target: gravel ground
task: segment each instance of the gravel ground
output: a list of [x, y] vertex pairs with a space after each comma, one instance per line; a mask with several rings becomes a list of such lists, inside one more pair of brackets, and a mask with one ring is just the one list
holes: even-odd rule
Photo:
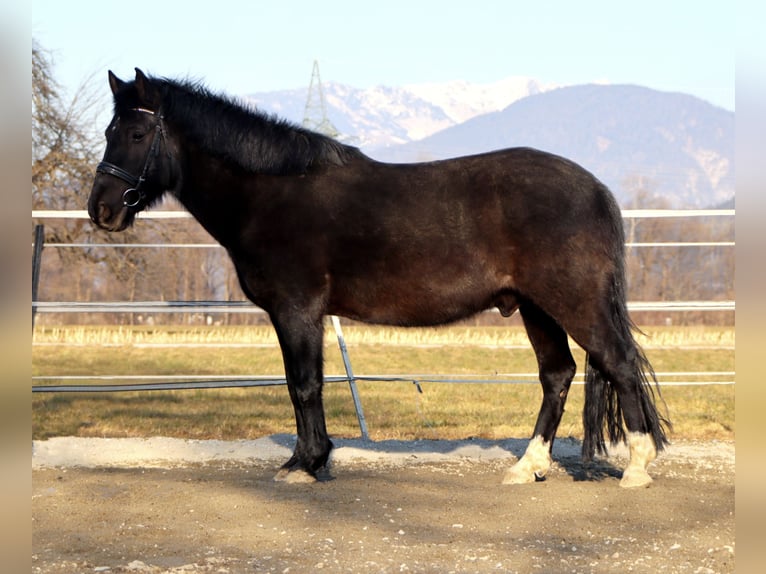
[[523, 452], [527, 441], [388, 441], [373, 443], [337, 438], [331, 473], [335, 479], [309, 485], [276, 483], [272, 479], [279, 465], [290, 455], [294, 437], [278, 435], [253, 441], [190, 441], [174, 439], [98, 439], [62, 438], [34, 442], [32, 464], [32, 572], [48, 573], [127, 572], [150, 573], [339, 572], [627, 572], [704, 574], [735, 571], [734, 443], [676, 442], [649, 468], [656, 481], [646, 490], [619, 489], [620, 470], [628, 453], [623, 448], [614, 449], [611, 459], [584, 466], [579, 458], [579, 442], [559, 439], [554, 449], [555, 466], [544, 481], [529, 485], [501, 486], [503, 473]]

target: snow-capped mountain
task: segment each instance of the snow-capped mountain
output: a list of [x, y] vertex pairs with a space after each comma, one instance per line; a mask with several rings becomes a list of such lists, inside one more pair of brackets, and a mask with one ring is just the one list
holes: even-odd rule
[[[378, 86], [362, 89], [332, 82], [322, 83], [328, 118], [340, 134], [340, 139], [364, 149], [372, 149], [416, 141], [480, 115], [501, 110], [516, 101], [531, 94], [539, 93], [554, 87], [526, 77], [512, 77], [494, 83], [474, 84], [462, 81], [420, 84], [397, 87]], [[308, 92], [307, 88], [253, 94], [246, 96], [245, 100], [261, 109], [300, 124], [304, 117]]]
[[476, 116], [501, 110], [512, 103], [525, 97], [555, 88], [554, 84], [544, 84], [537, 80], [523, 77], [511, 77], [496, 82], [485, 84], [474, 84], [461, 80], [444, 83], [427, 83], [405, 86], [405, 89], [424, 100], [441, 108], [449, 118], [457, 124], [462, 123]]

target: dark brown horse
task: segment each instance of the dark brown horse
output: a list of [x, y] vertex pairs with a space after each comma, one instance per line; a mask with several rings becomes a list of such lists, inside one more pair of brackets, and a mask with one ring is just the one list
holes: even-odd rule
[[650, 365], [634, 339], [625, 299], [624, 236], [620, 210], [608, 189], [586, 170], [563, 158], [532, 149], [518, 148], [430, 163], [395, 165], [373, 161], [355, 148], [267, 116], [190, 83], [147, 77], [138, 69], [134, 81], [124, 82], [109, 72], [109, 81], [114, 97], [114, 116], [106, 131], [107, 145], [87, 206], [92, 219], [100, 228], [118, 232], [132, 224], [136, 213], [154, 204], [168, 191], [229, 251], [245, 295], [268, 313], [278, 335], [297, 426], [296, 451], [276, 476], [289, 481], [315, 480], [316, 472], [326, 465], [332, 446], [326, 430], [322, 400], [324, 315], [335, 314], [366, 322], [407, 326], [440, 325], [495, 307], [506, 317], [519, 310], [538, 360], [544, 400], [525, 455], [506, 473], [505, 483], [530, 482], [545, 474], [551, 463], [550, 453], [576, 366], [567, 343], [567, 333], [587, 351], [584, 457], [606, 452], [606, 441], [628, 441], [631, 455], [620, 484], [639, 487], [652, 481], [645, 468], [665, 445], [667, 421], [656, 411]]

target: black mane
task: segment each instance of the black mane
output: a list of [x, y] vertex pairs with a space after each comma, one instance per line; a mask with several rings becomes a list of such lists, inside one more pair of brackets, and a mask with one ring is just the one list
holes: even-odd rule
[[[345, 145], [329, 137], [303, 128], [251, 107], [241, 101], [231, 97], [213, 93], [198, 82], [173, 80], [165, 78], [151, 78], [152, 85], [160, 95], [162, 114], [166, 120], [176, 125], [203, 150], [248, 172], [275, 175], [287, 175], [302, 174], [322, 165], [345, 165], [351, 158], [364, 156], [357, 148]], [[115, 111], [143, 105], [138, 100], [135, 84], [131, 83], [115, 97]]]

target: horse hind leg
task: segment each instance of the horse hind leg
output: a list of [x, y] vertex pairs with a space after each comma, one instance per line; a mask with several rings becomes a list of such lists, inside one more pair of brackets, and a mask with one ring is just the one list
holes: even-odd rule
[[519, 308], [529, 338], [537, 358], [541, 383], [543, 390], [543, 400], [531, 440], [522, 458], [506, 472], [502, 484], [517, 484], [533, 482], [538, 478], [544, 477], [552, 463], [551, 452], [554, 439], [563, 414], [568, 392], [576, 370], [576, 365], [569, 348], [566, 332], [548, 315], [539, 308], [529, 303], [525, 303]]
[[585, 437], [583, 444], [583, 457], [589, 460], [596, 451], [606, 454], [604, 430], [612, 443], [627, 442], [630, 450], [630, 460], [623, 473], [620, 486], [628, 488], [647, 486], [653, 481], [647, 470], [648, 466], [667, 443], [666, 428], [671, 428], [670, 422], [657, 413], [654, 394], [648, 378], [654, 378], [651, 366], [630, 332], [631, 325], [624, 308], [620, 307], [615, 315], [598, 323], [599, 327], [589, 330], [591, 336], [583, 346], [588, 353], [586, 376], [585, 404], [583, 418]]

